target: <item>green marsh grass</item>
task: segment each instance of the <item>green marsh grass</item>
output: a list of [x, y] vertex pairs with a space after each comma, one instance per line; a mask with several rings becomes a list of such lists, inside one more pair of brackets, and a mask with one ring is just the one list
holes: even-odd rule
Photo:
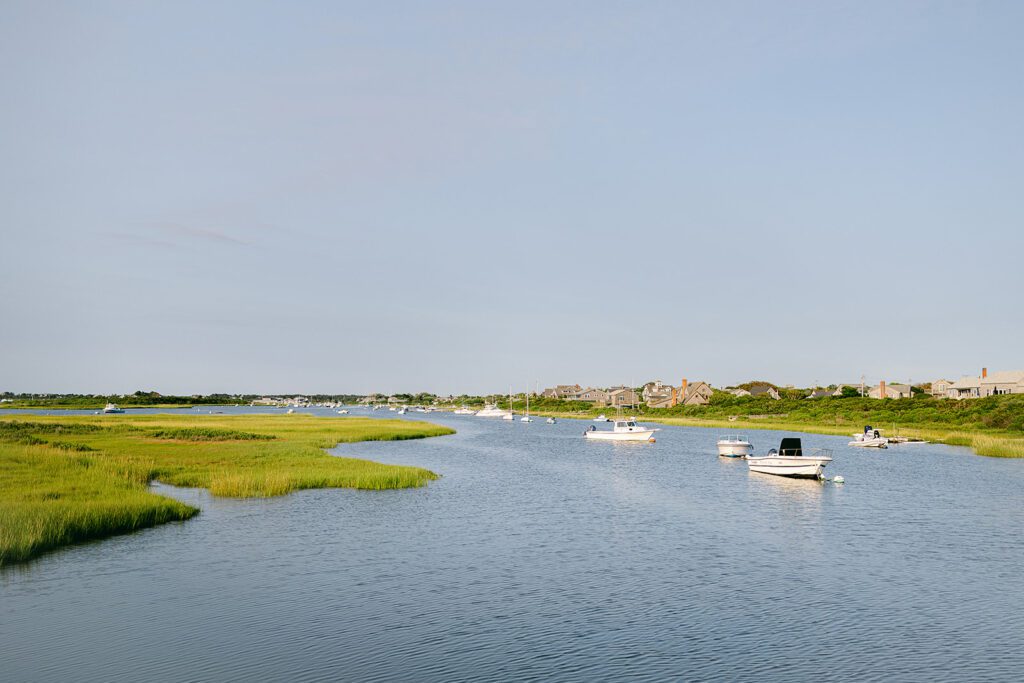
[[362, 418], [322, 418], [306, 415], [207, 416], [195, 415], [106, 415], [102, 416], [14, 417], [0, 419], [0, 565], [22, 561], [57, 547], [191, 517], [199, 510], [149, 491], [148, 484], [155, 479], [176, 486], [204, 487], [216, 496], [261, 497], [282, 495], [300, 489], [338, 487], [374, 490], [419, 487], [438, 476], [423, 468], [389, 465], [355, 458], [331, 456], [322, 451], [339, 443], [420, 438], [454, 433], [448, 428], [428, 423]]

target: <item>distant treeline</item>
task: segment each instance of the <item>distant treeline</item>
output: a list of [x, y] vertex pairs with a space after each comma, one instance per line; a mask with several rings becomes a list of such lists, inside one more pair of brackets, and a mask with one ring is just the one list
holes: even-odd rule
[[[180, 405], [222, 405], [245, 404], [269, 394], [236, 394], [216, 393], [205, 395], [166, 395], [153, 391], [137, 391], [129, 395], [34, 393], [22, 393], [6, 392], [0, 393], [0, 398], [8, 400], [0, 406], [27, 407], [45, 407], [86, 408], [101, 407], [109, 402], [124, 406], [144, 407], [149, 406]], [[296, 392], [284, 394], [271, 394], [275, 396], [286, 397], [304, 396], [314, 402], [338, 402], [351, 403], [360, 399], [358, 395], [346, 394], [342, 395], [306, 394]]]

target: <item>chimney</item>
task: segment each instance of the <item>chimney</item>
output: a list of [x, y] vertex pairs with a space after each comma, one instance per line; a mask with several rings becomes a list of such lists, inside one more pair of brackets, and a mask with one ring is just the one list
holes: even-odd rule
[[680, 401], [685, 403], [687, 390], [688, 386], [688, 380], [685, 378], [683, 378], [681, 383], [680, 396]]
[[982, 379], [988, 378], [987, 377], [987, 369], [988, 368], [984, 367], [982, 369], [982, 376], [981, 374]]
[[671, 392], [672, 397], [671, 404], [672, 406], [676, 406], [678, 404], [677, 391], [673, 386]]
[[880, 380], [879, 391], [879, 398], [886, 398], [886, 396], [885, 381], [883, 379], [881, 382]]

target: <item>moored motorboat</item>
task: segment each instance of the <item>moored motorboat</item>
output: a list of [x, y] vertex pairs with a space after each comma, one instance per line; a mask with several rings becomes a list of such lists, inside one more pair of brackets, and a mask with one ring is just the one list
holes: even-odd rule
[[598, 430], [593, 425], [584, 434], [585, 438], [596, 440], [627, 441], [653, 441], [653, 434], [657, 429], [643, 427], [639, 425], [632, 419], [619, 419], [614, 422], [613, 430]]
[[800, 438], [788, 437], [782, 439], [779, 449], [771, 449], [767, 455], [762, 457], [746, 457], [750, 471], [781, 476], [821, 479], [823, 469], [832, 461], [830, 449], [816, 449], [808, 455], [804, 455]]
[[854, 434], [854, 440], [847, 445], [851, 446], [869, 448], [888, 448], [889, 438], [881, 436], [879, 430], [873, 428], [869, 425], [864, 428], [863, 433]]
[[600, 415], [592, 420], [595, 422], [599, 422], [603, 423], [607, 422], [611, 422], [612, 421], [603, 414], [600, 414]]
[[498, 408], [496, 404], [486, 404], [483, 409], [474, 413], [478, 417], [502, 417], [509, 413], [508, 411]]
[[475, 415], [477, 412], [464, 406], [460, 408], [453, 411], [453, 414], [462, 415]]
[[549, 417], [546, 419], [546, 423], [549, 424], [554, 424], [556, 423], [556, 419], [553, 417]]
[[745, 457], [753, 454], [753, 445], [748, 441], [746, 436], [740, 435], [726, 435], [720, 437], [717, 442], [718, 455], [725, 457]]
[[126, 411], [121, 408], [116, 404], [109, 401], [104, 408], [102, 413], [109, 414], [114, 414], [123, 413]]

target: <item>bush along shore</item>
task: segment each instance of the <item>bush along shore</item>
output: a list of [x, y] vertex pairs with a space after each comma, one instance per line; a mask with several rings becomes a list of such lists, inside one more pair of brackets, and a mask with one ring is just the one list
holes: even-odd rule
[[[1024, 395], [1003, 395], [959, 401], [921, 396], [896, 400], [853, 397], [797, 398], [772, 399], [759, 397], [737, 397], [725, 392], [716, 392], [708, 405], [653, 409], [645, 406], [625, 407], [623, 412], [647, 421], [686, 426], [719, 427], [733, 431], [764, 429], [848, 435], [860, 432], [865, 424], [884, 430], [887, 436], [902, 436], [958, 446], [966, 446], [985, 456], [1024, 458]], [[613, 417], [616, 408], [595, 406], [583, 402], [531, 398], [530, 409], [533, 414], [569, 418], [589, 418], [603, 413]], [[517, 396], [513, 402], [514, 410], [522, 412], [526, 399]], [[503, 408], [509, 406], [507, 398], [498, 402]]]
[[192, 517], [200, 511], [181, 502], [152, 493], [147, 486], [155, 480], [178, 486], [208, 488], [213, 495], [235, 497], [276, 496], [300, 489], [337, 487], [378, 490], [420, 487], [438, 476], [429, 470], [329, 455], [322, 450], [346, 442], [421, 438], [454, 433], [452, 429], [428, 423], [360, 418], [319, 418], [307, 415], [181, 416], [162, 415], [26, 416], [0, 417], [0, 566], [29, 559], [54, 548]]

